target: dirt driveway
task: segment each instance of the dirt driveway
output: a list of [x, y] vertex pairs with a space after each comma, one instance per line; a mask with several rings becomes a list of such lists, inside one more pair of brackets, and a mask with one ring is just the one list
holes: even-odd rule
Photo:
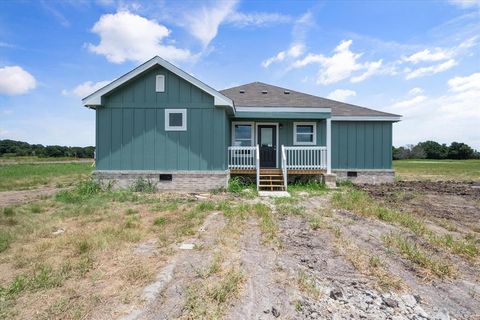
[[[219, 216], [212, 220], [201, 240], [193, 250], [175, 255], [170, 265], [169, 275], [153, 299], [141, 306], [131, 306], [132, 312], [124, 315], [124, 319], [218, 318], [233, 319], [478, 319], [480, 315], [480, 281], [478, 247], [480, 207], [479, 190], [469, 185], [426, 187], [423, 183], [409, 182], [387, 186], [361, 187], [385, 208], [399, 212], [409, 212], [423, 229], [419, 231], [408, 224], [366, 216], [355, 211], [339, 208], [332, 199], [336, 197], [333, 191], [311, 197], [307, 193], [288, 199], [237, 200], [249, 202], [259, 202], [271, 209], [271, 222], [262, 215], [250, 215], [232, 224]], [[462, 239], [471, 240], [468, 254], [439, 240], [444, 238], [459, 246]], [[228, 274], [215, 274], [217, 260], [229, 270]], [[213, 289], [222, 289], [220, 298]]]
[[35, 200], [42, 197], [47, 197], [53, 195], [64, 188], [44, 187], [42, 188], [29, 190], [13, 191], [4, 191], [0, 192], [0, 207], [7, 207], [13, 205], [27, 203]]

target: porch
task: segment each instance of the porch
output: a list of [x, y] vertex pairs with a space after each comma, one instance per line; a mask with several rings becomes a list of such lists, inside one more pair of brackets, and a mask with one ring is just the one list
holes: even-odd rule
[[239, 175], [255, 175], [256, 179], [257, 190], [286, 191], [288, 187], [288, 175], [331, 175], [331, 118], [320, 112], [309, 114], [310, 119], [305, 118], [306, 112], [313, 109], [306, 108], [303, 113], [294, 114], [290, 112], [282, 119], [271, 119], [271, 113], [266, 113], [265, 118], [258, 119], [250, 118], [232, 121], [231, 139], [232, 143], [228, 150], [228, 167], [230, 174]]
[[288, 174], [303, 175], [325, 175], [330, 173], [329, 158], [329, 153], [326, 146], [287, 146], [281, 145], [279, 167], [265, 166], [261, 164], [270, 163], [262, 160], [262, 156], [268, 158], [268, 152], [262, 155], [260, 144], [255, 146], [232, 146], [228, 147], [228, 166], [230, 174], [243, 175], [255, 175], [256, 180], [257, 190], [283, 191], [287, 191], [288, 187]]

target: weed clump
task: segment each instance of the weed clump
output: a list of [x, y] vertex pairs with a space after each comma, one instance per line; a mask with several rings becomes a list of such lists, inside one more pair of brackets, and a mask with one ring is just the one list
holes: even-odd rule
[[157, 187], [156, 187], [155, 183], [150, 180], [141, 178], [140, 178], [135, 181], [131, 187], [132, 192], [138, 192], [153, 193], [157, 191]]

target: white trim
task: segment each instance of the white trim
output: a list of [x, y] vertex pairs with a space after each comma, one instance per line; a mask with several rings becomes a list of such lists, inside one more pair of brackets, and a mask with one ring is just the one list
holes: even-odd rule
[[278, 168], [279, 166], [279, 161], [278, 163], [279, 157], [278, 159], [279, 151], [279, 123], [277, 122], [256, 122], [255, 125], [255, 144], [258, 144], [258, 126], [261, 125], [275, 125], [276, 127], [276, 164], [275, 168]]
[[[187, 109], [165, 109], [165, 131], [186, 131], [187, 129]], [[181, 113], [182, 115], [182, 126], [170, 126], [169, 123], [169, 115], [173, 113]]]
[[296, 112], [305, 113], [312, 112], [329, 113], [331, 112], [331, 108], [316, 108], [296, 107], [236, 107], [236, 111], [241, 112]]
[[156, 65], [159, 65], [170, 71], [180, 77], [196, 86], [214, 97], [214, 104], [217, 106], [229, 106], [234, 113], [235, 109], [232, 100], [222, 94], [189, 74], [163, 59], [157, 56], [155, 57], [129, 72], [113, 81], [109, 84], [86, 97], [82, 99], [82, 103], [86, 106], [90, 107], [93, 106], [99, 106], [102, 104], [101, 97], [106, 94], [142, 73]]
[[[303, 145], [307, 146], [308, 145], [316, 145], [317, 143], [316, 139], [317, 137], [317, 123], [315, 122], [294, 122], [293, 131], [293, 141], [294, 145], [299, 145], [299, 146]], [[297, 139], [297, 126], [299, 125], [311, 125], [313, 128], [313, 137], [312, 142], [298, 142]]]
[[331, 140], [331, 119], [327, 119], [326, 122], [326, 139], [327, 159], [327, 174], [331, 174], [331, 145], [332, 147]]
[[166, 78], [164, 74], [159, 74], [157, 75], [156, 76], [156, 92], [160, 92], [161, 93], [165, 92], [165, 78]]
[[332, 116], [331, 120], [336, 121], [400, 121], [402, 117], [403, 116]]
[[231, 131], [231, 145], [234, 146], [235, 140], [235, 125], [251, 125], [251, 138], [252, 136], [251, 142], [251, 146], [254, 146], [255, 138], [255, 126], [254, 122], [244, 121], [232, 121], [231, 124], [232, 124]]

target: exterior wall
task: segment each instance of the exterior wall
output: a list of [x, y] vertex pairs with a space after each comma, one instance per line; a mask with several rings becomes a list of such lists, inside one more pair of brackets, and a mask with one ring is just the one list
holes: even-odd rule
[[392, 122], [368, 121], [332, 121], [332, 169], [392, 169]]
[[[260, 123], [278, 123], [279, 125], [278, 136], [279, 134], [279, 149], [282, 144], [286, 146], [293, 146], [293, 132], [294, 122], [317, 122], [317, 146], [326, 146], [326, 120], [318, 120], [306, 119], [302, 120], [298, 119], [294, 120], [276, 119], [231, 119], [232, 122], [240, 121]], [[232, 142], [232, 138], [231, 127], [228, 142], [230, 146]], [[258, 132], [254, 131], [255, 139], [257, 138], [257, 133]]]
[[[229, 176], [228, 172], [224, 171], [212, 171], [208, 172], [200, 171], [189, 171], [185, 172], [177, 171], [170, 171], [166, 172], [156, 171], [128, 171], [130, 170], [114, 171], [110, 170], [106, 171], [98, 171], [97, 169], [94, 173], [94, 178], [104, 183], [108, 183], [112, 182], [114, 188], [126, 188], [130, 187], [139, 179], [145, 179], [155, 184], [157, 190], [162, 191], [204, 192], [227, 187]], [[162, 173], [172, 174], [172, 181], [160, 181], [158, 176]]]
[[[214, 106], [214, 101], [213, 97], [160, 66], [149, 71], [114, 91], [104, 98], [103, 107], [96, 109], [96, 158], [97, 170], [192, 170], [203, 171], [226, 170], [226, 149], [229, 125], [225, 110]], [[165, 131], [165, 108], [172, 109], [187, 109], [187, 131]], [[155, 76], [160, 74], [165, 75], [165, 92], [160, 93], [155, 92]]]

